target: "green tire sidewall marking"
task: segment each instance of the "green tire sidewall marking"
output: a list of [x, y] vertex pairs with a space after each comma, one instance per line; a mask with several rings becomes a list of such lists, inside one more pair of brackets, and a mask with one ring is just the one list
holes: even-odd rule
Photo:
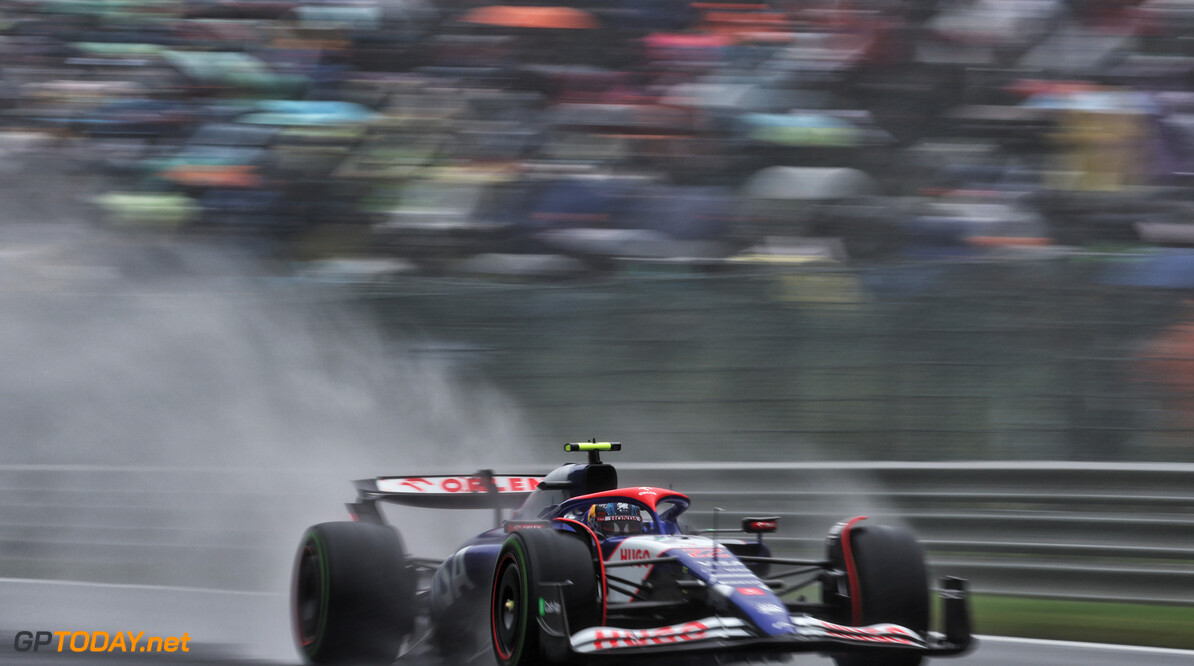
[[516, 536], [510, 542], [515, 555], [515, 559], [521, 569], [520, 576], [523, 594], [523, 600], [518, 611], [521, 616], [522, 635], [517, 642], [517, 646], [511, 656], [511, 663], [520, 663], [521, 655], [525, 647], [527, 633], [530, 631], [530, 621], [533, 619], [529, 611], [530, 607], [528, 560], [520, 538]]
[[311, 532], [308, 539], [315, 546], [320, 573], [320, 601], [319, 618], [314, 638], [311, 644], [306, 647], [306, 652], [310, 655], [316, 654], [321, 646], [324, 637], [328, 616], [329, 595], [330, 587], [330, 568], [327, 562], [327, 550], [322, 536], [316, 532]]

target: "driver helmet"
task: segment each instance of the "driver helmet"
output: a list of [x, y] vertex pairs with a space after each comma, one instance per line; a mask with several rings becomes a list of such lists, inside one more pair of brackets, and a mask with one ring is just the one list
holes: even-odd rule
[[623, 502], [611, 502], [593, 505], [589, 510], [587, 520], [588, 525], [598, 534], [604, 536], [615, 536], [637, 534], [642, 532], [642, 519], [638, 509], [631, 504]]

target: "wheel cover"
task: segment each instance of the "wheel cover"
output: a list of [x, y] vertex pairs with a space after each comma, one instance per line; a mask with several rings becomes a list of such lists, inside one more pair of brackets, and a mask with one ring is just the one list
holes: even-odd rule
[[517, 653], [522, 646], [524, 609], [525, 599], [522, 573], [514, 557], [508, 554], [502, 561], [498, 576], [498, 583], [493, 596], [492, 620], [494, 632], [495, 648], [500, 659], [504, 661], [514, 661]]

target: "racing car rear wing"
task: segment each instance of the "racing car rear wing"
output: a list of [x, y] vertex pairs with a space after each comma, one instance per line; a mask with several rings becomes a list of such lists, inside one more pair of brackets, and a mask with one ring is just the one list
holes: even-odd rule
[[[531, 474], [494, 474], [492, 470], [481, 470], [471, 475], [388, 476], [354, 481], [358, 495], [357, 500], [346, 505], [355, 520], [384, 524], [385, 520], [376, 506], [378, 501], [417, 507], [445, 509], [493, 509], [495, 513], [495, 527], [501, 527], [501, 510], [521, 507], [533, 491], [542, 484], [544, 488], [568, 489], [565, 498], [577, 494], [577, 480], [572, 478], [573, 465], [565, 465], [546, 476]], [[614, 468], [601, 462], [600, 451], [621, 451], [620, 442], [599, 442], [594, 439], [587, 442], [569, 442], [564, 445], [565, 452], [584, 452], [588, 454], [588, 465], [582, 465], [581, 494], [616, 488], [617, 476]]]
[[357, 500], [347, 505], [349, 512], [358, 519], [373, 522], [383, 522], [376, 506], [378, 501], [432, 509], [491, 509], [518, 508], [541, 482], [541, 476], [526, 474], [495, 474], [490, 470], [481, 470], [471, 475], [438, 475], [381, 477], [354, 481], [358, 494]]

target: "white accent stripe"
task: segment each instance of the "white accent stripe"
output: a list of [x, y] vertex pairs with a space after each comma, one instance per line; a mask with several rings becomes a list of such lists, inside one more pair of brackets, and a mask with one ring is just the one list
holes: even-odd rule
[[1007, 643], [1096, 650], [1100, 651], [1131, 652], [1178, 656], [1187, 656], [1194, 660], [1194, 650], [1115, 644], [1071, 641], [1029, 638], [979, 635], [974, 636], [982, 642]]
[[281, 597], [286, 595], [280, 593], [210, 588], [137, 584], [126, 584], [42, 579], [0, 578], [0, 585], [7, 584], [21, 584], [55, 586], [65, 586], [118, 589], [141, 590], [229, 595], [268, 597]]

